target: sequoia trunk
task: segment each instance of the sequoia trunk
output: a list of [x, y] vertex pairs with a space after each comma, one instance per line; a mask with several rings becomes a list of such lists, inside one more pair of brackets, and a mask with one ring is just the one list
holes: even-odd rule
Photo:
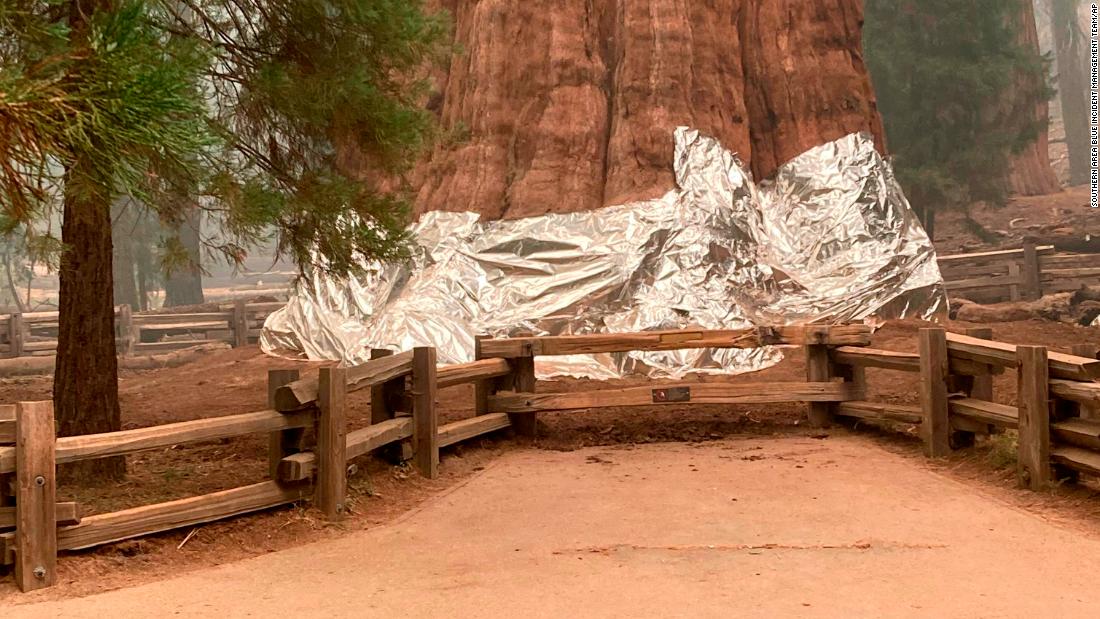
[[1080, 27], [1078, 7], [1081, 3], [1077, 0], [1052, 0], [1052, 27], [1056, 53], [1057, 71], [1057, 83], [1061, 105], [1070, 165], [1070, 182], [1074, 185], [1084, 184], [1089, 180], [1090, 169], [1087, 80], [1086, 72], [1087, 60], [1086, 49], [1087, 43]]
[[[1048, 125], [1049, 121], [1048, 105], [1045, 98], [1039, 97], [1040, 103], [1034, 105], [1029, 103], [1037, 98], [1033, 93], [1045, 89], [1045, 85], [1030, 76], [1021, 76], [1017, 81], [1016, 91], [1020, 93], [1009, 112], [1008, 122], [1018, 122], [1021, 127], [1033, 122], [1037, 128], [1035, 138], [1011, 159], [1009, 175], [1006, 180], [1009, 192], [1019, 195], [1044, 195], [1060, 191], [1061, 187], [1049, 159]], [[1020, 6], [1016, 25], [1020, 43], [1039, 56], [1040, 52], [1036, 22], [1032, 0], [1016, 0]]]
[[750, 166], [758, 179], [774, 173], [776, 166], [810, 148], [855, 131], [869, 131], [883, 147], [881, 120], [861, 53], [862, 0], [587, 0], [583, 2], [488, 0], [442, 0], [455, 21], [455, 43], [462, 49], [439, 79], [440, 91], [430, 104], [453, 139], [443, 141], [419, 167], [418, 213], [435, 210], [476, 211], [489, 220], [585, 210], [660, 195], [672, 188], [672, 134], [677, 125], [691, 126], [716, 137]]

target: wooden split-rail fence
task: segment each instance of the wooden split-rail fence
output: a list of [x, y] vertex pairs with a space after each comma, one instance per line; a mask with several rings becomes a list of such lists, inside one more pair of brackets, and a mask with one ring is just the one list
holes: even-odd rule
[[[1100, 286], [1100, 254], [1058, 253], [1053, 246], [1038, 246], [1028, 241], [1023, 248], [939, 256], [938, 262], [948, 293], [982, 303], [1038, 299], [1045, 294], [1072, 291], [1084, 286]], [[236, 347], [257, 341], [265, 319], [271, 313], [285, 305], [281, 302], [250, 303], [238, 302], [221, 306], [215, 311], [184, 313], [132, 313], [127, 305], [116, 308], [117, 343], [120, 354], [164, 352], [212, 342], [227, 342]], [[0, 358], [54, 355], [57, 344], [58, 312], [35, 312], [31, 313], [0, 315]]]
[[[1018, 430], [1020, 481], [1039, 490], [1055, 479], [1082, 473], [1100, 475], [1100, 421], [1088, 412], [1100, 405], [1100, 365], [1095, 348], [1072, 355], [991, 341], [988, 330], [957, 334], [933, 327], [919, 331], [919, 354], [871, 349], [871, 329], [858, 325], [649, 332], [623, 334], [477, 339], [474, 362], [438, 367], [434, 348], [419, 348], [395, 354], [376, 350], [372, 361], [350, 368], [328, 367], [303, 378], [297, 370], [272, 370], [268, 377], [268, 410], [103, 434], [55, 438], [51, 402], [28, 402], [0, 408], [0, 443], [15, 443], [0, 449], [0, 559], [15, 567], [16, 582], [26, 591], [55, 583], [57, 553], [133, 538], [300, 501], [308, 496], [327, 518], [338, 519], [346, 506], [349, 461], [384, 448], [391, 459], [411, 462], [427, 478], [438, 476], [440, 448], [510, 427], [517, 435], [534, 435], [537, 413], [603, 407], [804, 402], [812, 425], [827, 426], [839, 417], [918, 424], [927, 454], [936, 457], [972, 442], [974, 435], [1011, 427]], [[269, 435], [269, 479], [220, 492], [81, 518], [77, 505], [57, 502], [55, 469], [60, 464], [257, 433]], [[680, 382], [564, 393], [536, 393], [535, 360], [539, 356], [710, 348], [751, 348], [771, 345], [802, 346], [806, 355], [806, 380], [785, 382]], [[866, 368], [919, 373], [920, 406], [868, 402]], [[435, 401], [438, 389], [473, 383], [476, 415], [441, 426]], [[1018, 373], [1018, 405], [1010, 406], [993, 402], [992, 377], [1008, 368]], [[348, 392], [370, 389], [370, 424], [351, 430], [346, 413]]]
[[[225, 342], [235, 347], [257, 342], [266, 317], [286, 304], [282, 302], [249, 303], [242, 301], [221, 305], [214, 311], [169, 313], [161, 312], [133, 313], [127, 304], [115, 308], [116, 344], [120, 354], [150, 354], [176, 350], [209, 343]], [[58, 311], [0, 314], [0, 358], [12, 358], [28, 356], [53, 356], [57, 350]]]
[[1072, 291], [1085, 286], [1100, 286], [1100, 253], [1073, 253], [1057, 252], [1054, 246], [1038, 246], [1027, 241], [1022, 248], [1014, 249], [939, 256], [938, 263], [949, 294], [981, 303], [989, 303], [1038, 299], [1046, 294]]

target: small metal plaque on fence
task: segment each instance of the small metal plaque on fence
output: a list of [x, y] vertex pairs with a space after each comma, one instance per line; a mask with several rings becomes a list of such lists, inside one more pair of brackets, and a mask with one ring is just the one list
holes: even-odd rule
[[688, 402], [691, 398], [691, 392], [690, 387], [670, 387], [666, 388], [658, 388], [652, 390], [652, 399], [654, 403], [681, 402]]

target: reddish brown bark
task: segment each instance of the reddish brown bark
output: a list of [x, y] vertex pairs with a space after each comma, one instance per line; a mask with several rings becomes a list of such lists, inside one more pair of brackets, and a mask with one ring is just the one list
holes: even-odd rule
[[883, 126], [862, 52], [863, 0], [769, 0], [765, 2], [745, 2], [741, 23], [743, 59], [746, 77], [746, 95], [752, 140], [752, 167], [755, 177], [771, 176], [779, 165], [808, 149], [854, 132], [866, 131], [875, 136], [877, 148], [884, 150]]
[[1052, 5], [1052, 27], [1057, 57], [1057, 87], [1060, 99], [1071, 172], [1070, 183], [1075, 185], [1088, 183], [1090, 168], [1088, 110], [1088, 88], [1086, 38], [1080, 27], [1078, 9], [1080, 2], [1072, 0], [1053, 0]]
[[584, 210], [659, 195], [672, 188], [672, 132], [679, 125], [691, 126], [715, 136], [750, 164], [758, 178], [772, 174], [777, 165], [812, 147], [854, 131], [871, 131], [882, 147], [882, 127], [861, 53], [862, 2], [856, 0], [587, 0], [583, 2], [487, 0], [442, 2], [453, 14], [456, 42], [463, 50], [441, 77], [437, 101], [443, 126], [464, 139], [443, 141], [419, 168], [418, 213], [433, 210], [472, 210], [492, 219]]
[[[1011, 159], [1009, 175], [1006, 181], [1010, 193], [1021, 195], [1044, 195], [1060, 191], [1061, 187], [1049, 159], [1048, 124], [1049, 113], [1046, 98], [1038, 97], [1041, 101], [1036, 104], [1029, 103], [1037, 98], [1036, 93], [1045, 89], [1044, 85], [1037, 79], [1026, 76], [1017, 80], [1017, 99], [1010, 113], [1010, 119], [1020, 119], [1022, 124], [1033, 120], [1039, 127], [1037, 137]], [[1020, 6], [1017, 27], [1021, 43], [1039, 55], [1040, 51], [1036, 24], [1032, 0], [1017, 0]]]

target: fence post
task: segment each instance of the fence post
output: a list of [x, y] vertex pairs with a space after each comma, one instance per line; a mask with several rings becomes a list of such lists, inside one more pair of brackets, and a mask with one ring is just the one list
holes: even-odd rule
[[[829, 382], [832, 377], [832, 372], [828, 346], [822, 343], [822, 336], [827, 337], [828, 329], [819, 330], [808, 326], [805, 330], [806, 336], [806, 342], [804, 349], [806, 360], [806, 382]], [[807, 407], [809, 424], [813, 427], [818, 428], [828, 427], [833, 422], [832, 407], [829, 402], [810, 402]]]
[[[371, 387], [371, 424], [377, 424], [396, 417], [402, 413], [409, 414], [409, 406], [405, 401], [405, 391], [406, 377], [402, 376]], [[400, 463], [411, 459], [412, 455], [411, 439], [406, 439], [395, 445], [386, 446], [380, 450], [380, 454], [386, 459], [394, 463]], [[370, 359], [374, 360], [394, 355], [393, 351], [386, 349], [371, 349]]]
[[922, 413], [922, 421], [920, 429], [926, 455], [930, 457], [943, 457], [950, 453], [950, 430], [947, 382], [949, 374], [949, 361], [945, 329], [940, 328], [921, 328], [919, 332], [920, 372], [920, 401]]
[[[475, 415], [483, 415], [488, 413], [488, 397], [496, 392], [494, 385], [498, 383], [498, 379], [488, 379], [484, 380], [479, 380], [474, 383], [474, 401]], [[474, 357], [475, 361], [483, 359], [482, 347], [482, 343], [485, 339], [489, 339], [487, 335], [476, 335], [474, 345]]]
[[318, 385], [320, 414], [317, 429], [317, 478], [315, 492], [316, 504], [331, 521], [339, 518], [345, 507], [347, 458], [346, 453], [346, 418], [347, 370], [343, 368], [320, 368]]
[[[404, 377], [371, 386], [371, 424], [377, 424], [392, 418], [395, 412], [391, 407], [393, 400], [392, 392], [394, 383], [403, 385]], [[392, 355], [393, 351], [386, 349], [371, 349], [370, 356], [371, 360], [381, 359]]]
[[[1100, 359], [1100, 346], [1093, 344], [1077, 344], [1073, 346], [1071, 351], [1073, 355], [1094, 359]], [[1100, 412], [1100, 408], [1094, 405], [1090, 405], [1078, 404], [1077, 409], [1078, 415], [1088, 418], [1095, 418]]]
[[10, 357], [19, 357], [23, 355], [25, 338], [24, 333], [24, 320], [21, 313], [12, 313], [9, 319], [9, 331]]
[[[988, 373], [978, 376], [955, 374], [949, 374], [948, 381], [948, 393], [961, 393], [970, 398], [986, 401], [993, 401], [992, 380], [992, 366], [987, 366]], [[950, 447], [954, 449], [973, 446], [976, 433], [988, 434], [992, 433], [991, 426], [959, 418], [951, 418]], [[988, 340], [993, 340], [993, 332], [991, 328], [985, 327], [974, 327], [964, 329], [964, 334], [971, 337]]]
[[1047, 349], [1040, 346], [1017, 346], [1019, 418], [1018, 455], [1018, 476], [1021, 484], [1033, 490], [1041, 490], [1049, 484], [1051, 478], [1050, 449], [1049, 376]]
[[[302, 441], [304, 437], [304, 428], [293, 428], [291, 429], [272, 432], [269, 436], [269, 473], [272, 479], [279, 479], [278, 471], [281, 460], [286, 457], [302, 450]], [[275, 409], [275, 395], [278, 388], [300, 379], [300, 370], [292, 369], [268, 370], [268, 407]]]
[[119, 305], [119, 311], [117, 317], [118, 341], [118, 350], [120, 354], [129, 355], [133, 353], [134, 345], [132, 307], [128, 304]]
[[22, 592], [51, 586], [56, 582], [56, 558], [57, 552], [55, 439], [53, 402], [18, 402], [16, 417], [16, 556], [15, 577]]
[[[1021, 270], [1020, 263], [1014, 261], [1008, 263], [1008, 273], [1010, 278], [1014, 281], [1020, 282]], [[1021, 298], [1020, 289], [1021, 287], [1019, 283], [1009, 284], [1009, 300], [1013, 302], [1018, 302]]]
[[437, 381], [437, 355], [434, 347], [415, 347], [413, 351], [412, 374], [411, 382], [413, 433], [413, 460], [422, 476], [432, 479], [438, 478], [439, 451], [438, 442], [438, 419], [435, 404]]
[[[528, 342], [524, 355], [509, 359], [508, 363], [511, 367], [511, 379], [517, 394], [535, 394], [535, 386], [538, 382], [535, 376], [535, 353]], [[538, 435], [539, 421], [536, 413], [530, 412], [520, 412], [516, 413], [508, 413], [508, 419], [511, 423], [511, 428], [515, 429], [517, 435], [533, 439]]]
[[248, 345], [248, 330], [246, 304], [245, 300], [237, 300], [234, 304], [232, 312], [232, 326], [234, 342], [234, 347], [243, 347]]
[[1023, 252], [1023, 286], [1025, 295], [1028, 300], [1038, 299], [1042, 297], [1040, 269], [1035, 241], [1024, 241]]

